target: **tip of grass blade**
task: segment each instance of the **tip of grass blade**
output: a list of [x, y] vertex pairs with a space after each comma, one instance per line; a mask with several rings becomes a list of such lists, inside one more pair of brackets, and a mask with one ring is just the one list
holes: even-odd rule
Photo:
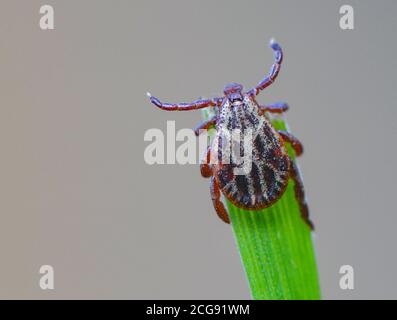
[[[232, 203], [225, 199], [227, 205], [236, 242], [248, 281], [253, 299], [277, 300], [281, 299], [288, 300], [298, 299], [307, 300], [320, 300], [320, 290], [313, 241], [315, 235], [301, 218], [298, 204], [295, 198], [294, 187], [294, 182], [291, 180], [283, 196], [271, 207], [258, 211], [246, 211], [235, 207]], [[268, 117], [276, 129], [289, 130], [284, 114], [269, 114]], [[202, 109], [203, 119], [208, 119], [213, 111], [209, 109]], [[292, 147], [287, 143], [288, 151], [292, 159], [296, 161]]]

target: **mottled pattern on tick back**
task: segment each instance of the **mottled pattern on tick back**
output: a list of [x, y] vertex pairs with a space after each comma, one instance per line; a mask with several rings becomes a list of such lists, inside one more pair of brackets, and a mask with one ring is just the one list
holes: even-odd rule
[[[214, 140], [213, 149], [218, 155], [217, 171], [215, 170], [220, 187], [226, 197], [237, 206], [247, 209], [261, 209], [269, 206], [277, 200], [285, 190], [288, 183], [290, 162], [288, 155], [280, 136], [266, 117], [260, 114], [258, 106], [254, 99], [248, 95], [244, 95], [243, 102], [231, 103], [226, 99], [220, 110], [219, 117], [217, 124], [217, 135]], [[235, 175], [233, 170], [237, 167], [230, 156], [228, 164], [222, 163], [222, 139], [226, 139], [226, 135], [221, 132], [231, 132], [236, 129], [240, 129], [243, 135], [248, 129], [252, 129], [253, 136], [252, 151], [252, 162], [251, 171], [243, 175]], [[243, 158], [244, 152], [244, 145], [242, 141], [239, 155]]]

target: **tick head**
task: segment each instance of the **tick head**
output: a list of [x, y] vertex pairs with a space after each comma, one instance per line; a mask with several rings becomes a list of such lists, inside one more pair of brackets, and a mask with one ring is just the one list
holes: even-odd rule
[[235, 103], [241, 103], [243, 99], [242, 91], [243, 87], [241, 84], [236, 83], [232, 83], [227, 85], [226, 85], [224, 89], [224, 93], [225, 95], [232, 104]]

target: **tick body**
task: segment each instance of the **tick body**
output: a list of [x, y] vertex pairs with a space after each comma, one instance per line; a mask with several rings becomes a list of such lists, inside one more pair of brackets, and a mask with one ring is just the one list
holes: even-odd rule
[[[212, 145], [212, 150], [217, 150], [218, 161], [213, 160], [214, 166], [213, 171], [216, 175], [216, 179], [223, 194], [238, 207], [249, 210], [257, 210], [268, 207], [276, 201], [283, 193], [288, 183], [290, 167], [289, 157], [279, 133], [274, 129], [268, 119], [260, 113], [259, 107], [252, 96], [244, 94], [240, 105], [240, 101], [231, 103], [227, 99], [222, 106], [218, 122], [217, 133]], [[239, 166], [231, 157], [227, 159], [227, 165], [218, 159], [224, 159], [222, 145], [224, 137], [224, 132], [232, 132], [236, 129], [243, 134], [252, 129], [253, 135], [249, 137], [252, 141], [251, 144], [250, 171], [243, 174], [235, 174], [236, 170]]]
[[[161, 109], [173, 111], [193, 110], [209, 107], [219, 108], [217, 114], [199, 125], [195, 131], [198, 136], [201, 130], [216, 127], [216, 135], [203, 157], [200, 166], [202, 176], [211, 179], [210, 185], [211, 195], [214, 207], [219, 217], [226, 223], [230, 223], [228, 213], [221, 199], [221, 193], [236, 206], [248, 210], [259, 210], [270, 206], [283, 196], [290, 178], [294, 181], [294, 189], [303, 220], [313, 229], [313, 225], [309, 218], [309, 212], [299, 171], [296, 165], [290, 158], [285, 146], [285, 141], [291, 144], [297, 156], [303, 153], [303, 145], [289, 132], [274, 129], [266, 113], [283, 113], [289, 108], [285, 102], [268, 105], [259, 105], [255, 98], [259, 93], [273, 83], [279, 73], [283, 57], [281, 47], [276, 43], [272, 41], [271, 46], [275, 54], [275, 60], [268, 75], [251, 90], [244, 92], [242, 85], [235, 83], [227, 85], [224, 89], [224, 96], [219, 98], [198, 100], [192, 103], [182, 103], [176, 104], [164, 103], [149, 94], [151, 102]], [[248, 132], [252, 133], [250, 144], [250, 170], [236, 175], [236, 169], [241, 168], [241, 163], [236, 161], [232, 154], [225, 155], [224, 145], [228, 132], [237, 132], [243, 136]], [[244, 155], [244, 145], [240, 144], [239, 150]]]

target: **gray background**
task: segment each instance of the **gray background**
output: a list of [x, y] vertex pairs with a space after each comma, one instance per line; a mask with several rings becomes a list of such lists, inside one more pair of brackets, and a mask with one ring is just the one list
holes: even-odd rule
[[[277, 82], [259, 97], [260, 102], [289, 101], [288, 119], [291, 129], [304, 143], [306, 152], [300, 161], [313, 218], [317, 227], [315, 238], [323, 297], [328, 299], [377, 298], [397, 298], [397, 284], [395, 188], [396, 92], [395, 88], [397, 1], [346, 1], [355, 8], [355, 31], [342, 31], [339, 27], [339, 8], [345, 1], [156, 1], [0, 1], [0, 255], [0, 298], [251, 298], [230, 228], [217, 218], [211, 205], [207, 181], [201, 178], [197, 165], [177, 165], [149, 166], [144, 163], [144, 132], [151, 127], [165, 129], [166, 120], [176, 120], [177, 129], [193, 127], [200, 119], [200, 112], [164, 113], [148, 103], [144, 92], [149, 91], [166, 101], [189, 101], [199, 97], [219, 95], [225, 83], [236, 80], [249, 88], [263, 77], [274, 60], [267, 43], [274, 36], [285, 49], [285, 62]], [[44, 4], [55, 5], [55, 31], [42, 31], [39, 27], [39, 7]], [[355, 269], [355, 290], [346, 292], [339, 289], [339, 266], [350, 263]], [[55, 269], [55, 291], [42, 291], [39, 287], [39, 266], [50, 263]]]

